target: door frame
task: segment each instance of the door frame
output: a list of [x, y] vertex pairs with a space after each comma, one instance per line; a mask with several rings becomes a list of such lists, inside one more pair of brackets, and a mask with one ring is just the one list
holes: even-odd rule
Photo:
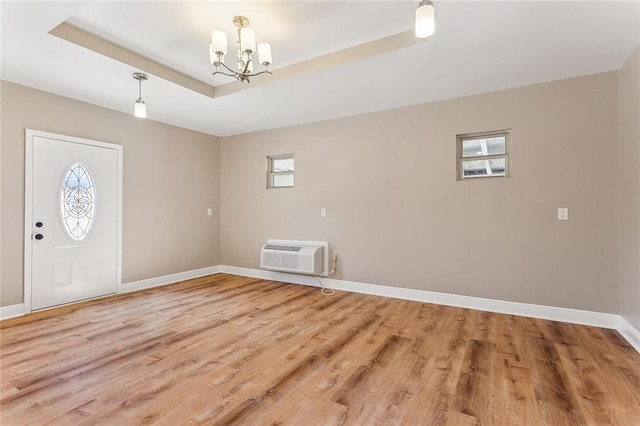
[[122, 199], [123, 177], [123, 147], [120, 145], [42, 131], [30, 129], [25, 129], [25, 177], [24, 228], [24, 313], [32, 313], [32, 269], [33, 197], [33, 163], [34, 137], [40, 137], [91, 146], [116, 150], [117, 156], [116, 213], [116, 274], [117, 288], [116, 293], [120, 293], [122, 282]]

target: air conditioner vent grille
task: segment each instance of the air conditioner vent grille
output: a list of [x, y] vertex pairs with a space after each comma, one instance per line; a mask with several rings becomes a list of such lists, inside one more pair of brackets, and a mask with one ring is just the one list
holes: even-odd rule
[[317, 275], [327, 275], [326, 268], [325, 253], [328, 249], [328, 243], [296, 241], [276, 240], [270, 240], [261, 248], [260, 266], [265, 269], [276, 271]]

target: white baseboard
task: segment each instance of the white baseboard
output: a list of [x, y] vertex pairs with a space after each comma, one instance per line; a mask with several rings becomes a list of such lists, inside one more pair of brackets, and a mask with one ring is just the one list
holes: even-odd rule
[[[593, 326], [612, 329], [616, 329], [640, 353], [640, 332], [617, 314], [604, 313], [574, 309], [506, 301], [459, 295], [354, 282], [326, 278], [322, 278], [324, 284], [334, 289], [381, 296], [430, 303], [529, 317]], [[257, 278], [314, 286], [320, 286], [316, 277], [230, 266], [220, 265], [220, 272]]]
[[[327, 286], [339, 290], [430, 303], [501, 313], [615, 329], [640, 353], [640, 332], [619, 315], [574, 309], [522, 303], [443, 293], [332, 279], [323, 277], [322, 281]], [[220, 265], [126, 283], [119, 286], [118, 293], [126, 293], [219, 273], [226, 273], [269, 280], [320, 287], [317, 277], [224, 265]], [[0, 308], [0, 320], [21, 316], [25, 314], [23, 303]]]
[[[121, 284], [118, 288], [117, 294], [131, 292], [174, 283], [213, 274], [220, 272], [219, 266], [214, 266], [177, 273], [159, 277], [142, 280]], [[0, 308], [0, 320], [2, 320], [25, 315], [25, 310], [24, 303], [13, 305]]]
[[181, 281], [202, 277], [203, 276], [215, 274], [220, 272], [220, 266], [212, 266], [209, 267], [193, 270], [153, 278], [130, 282], [121, 284], [118, 291], [118, 294], [131, 292], [174, 283]]
[[24, 303], [19, 304], [11, 305], [10, 306], [0, 307], [0, 320], [2, 320], [16, 317], [21, 316], [25, 314], [24, 309]]
[[632, 326], [626, 319], [621, 316], [620, 315], [617, 330], [640, 354], [640, 331]]
[[[574, 309], [506, 301], [428, 291], [354, 282], [325, 278], [321, 278], [326, 285], [335, 289], [394, 298], [466, 308], [499, 313], [508, 314], [587, 325], [616, 329], [619, 323], [619, 315]], [[221, 265], [220, 272], [306, 285], [319, 286], [317, 278], [309, 276]]]

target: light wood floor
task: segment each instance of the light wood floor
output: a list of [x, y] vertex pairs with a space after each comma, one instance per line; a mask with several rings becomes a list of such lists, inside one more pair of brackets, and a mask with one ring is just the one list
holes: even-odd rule
[[221, 274], [177, 284], [46, 311], [0, 323], [1, 349], [1, 425], [195, 424], [388, 425], [513, 425], [640, 424], [640, 355], [615, 331], [548, 321], [341, 292], [332, 297], [321, 296], [319, 289]]

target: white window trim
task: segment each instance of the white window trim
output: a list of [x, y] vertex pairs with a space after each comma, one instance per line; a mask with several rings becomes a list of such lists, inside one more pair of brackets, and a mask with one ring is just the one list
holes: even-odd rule
[[[278, 186], [274, 185], [274, 178], [278, 176], [284, 176], [288, 175], [295, 176], [295, 161], [294, 154], [292, 153], [290, 154], [283, 154], [279, 155], [267, 156], [267, 189], [293, 188], [295, 184], [295, 180], [292, 185], [280, 185]], [[281, 160], [284, 159], [290, 159], [294, 160], [294, 171], [281, 172], [277, 172], [272, 169], [274, 160]]]
[[[456, 153], [457, 157], [456, 178], [459, 181], [465, 181], [489, 178], [502, 178], [509, 177], [511, 166], [510, 162], [511, 142], [511, 129], [502, 129], [500, 130], [462, 134], [456, 135]], [[498, 137], [505, 136], [505, 153], [503, 154], [463, 157], [463, 151], [462, 149], [463, 141], [472, 139]], [[505, 158], [505, 170], [504, 175], [492, 175], [464, 176], [463, 171], [463, 162], [470, 161], [484, 161], [487, 165], [489, 160]]]

